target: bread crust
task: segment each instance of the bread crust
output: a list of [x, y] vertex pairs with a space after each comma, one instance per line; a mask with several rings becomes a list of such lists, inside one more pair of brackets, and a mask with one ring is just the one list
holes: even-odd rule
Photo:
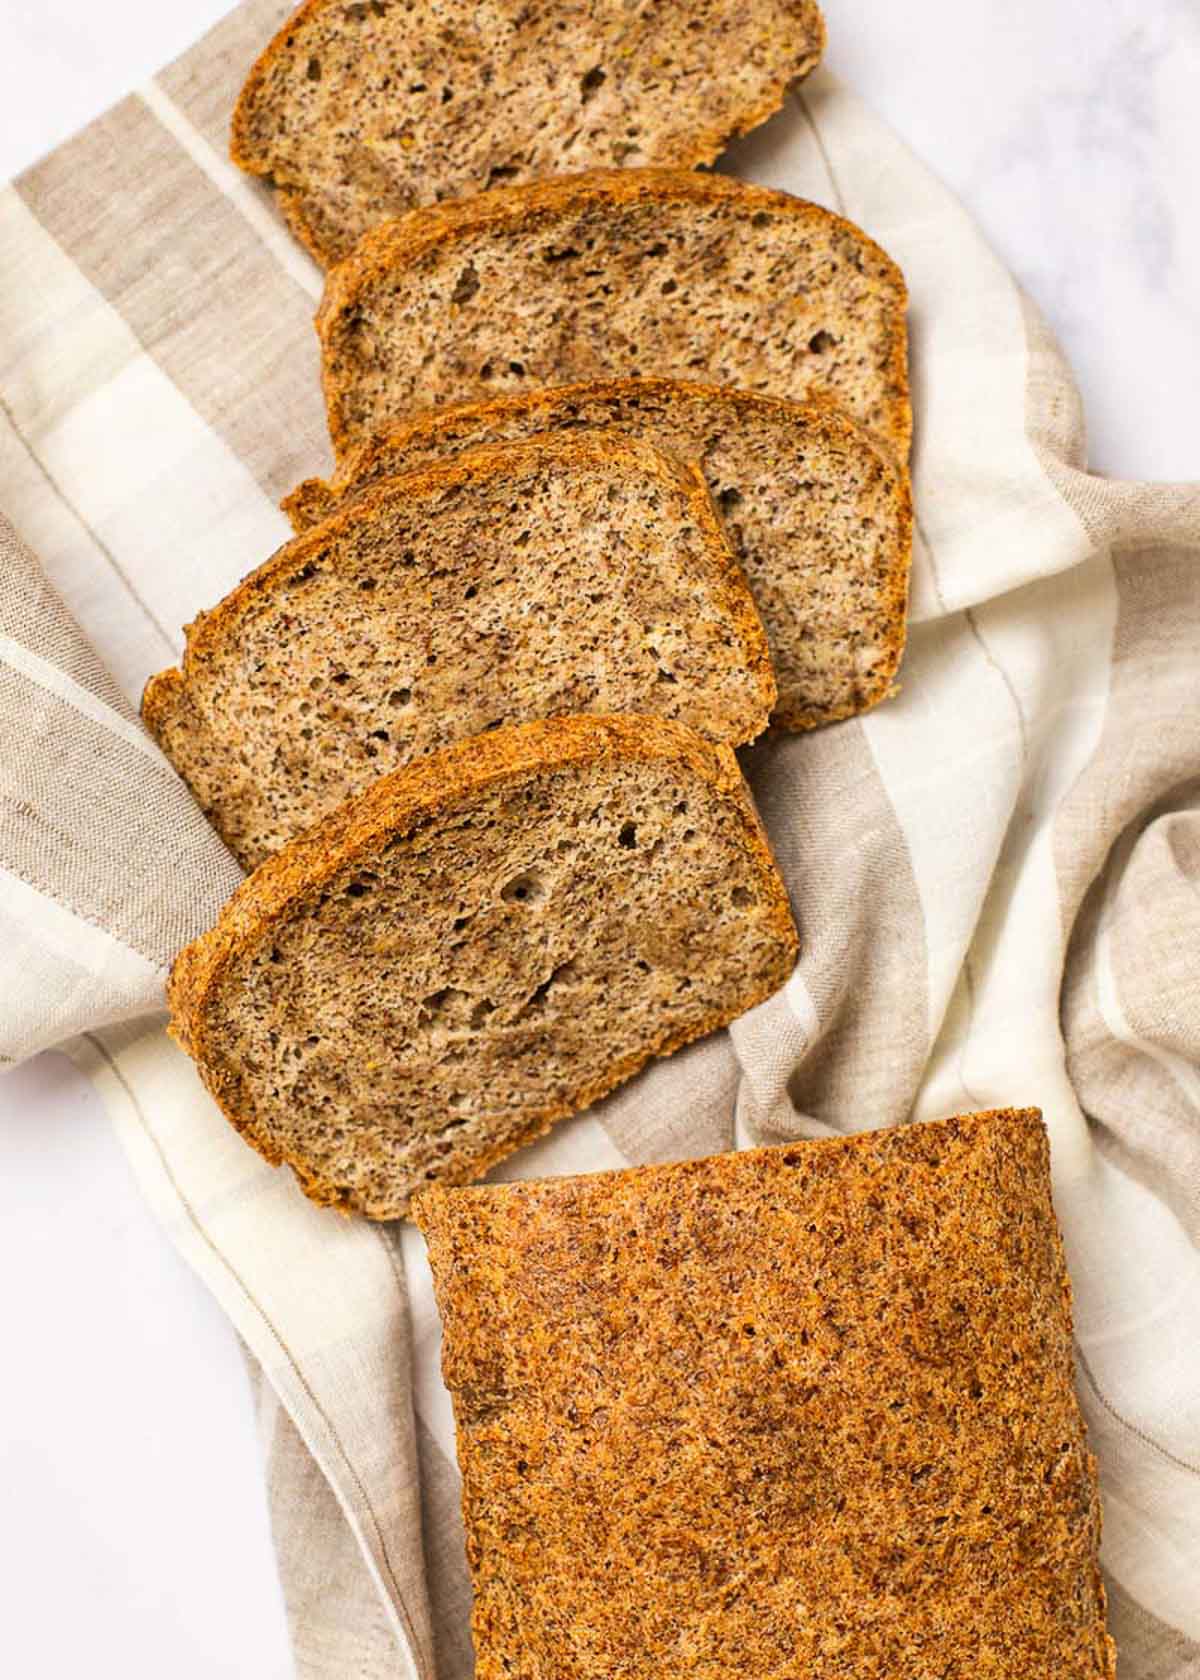
[[178, 667], [171, 667], [154, 674], [147, 682], [141, 699], [141, 715], [143, 723], [161, 746], [163, 732], [168, 720], [177, 710], [184, 696], [184, 674]]
[[749, 216], [760, 210], [848, 232], [868, 250], [886, 275], [894, 301], [893, 328], [884, 378], [888, 394], [889, 439], [898, 460], [906, 460], [911, 445], [912, 421], [907, 369], [906, 284], [900, 269], [875, 241], [844, 217], [788, 193], [715, 174], [650, 168], [631, 170], [595, 170], [492, 191], [414, 211], [378, 226], [358, 242], [352, 253], [330, 270], [314, 321], [322, 350], [322, 380], [330, 437], [339, 460], [359, 442], [345, 420], [331, 353], [340, 319], [353, 311], [362, 292], [388, 273], [411, 266], [427, 254], [465, 234], [510, 234], [528, 231], [564, 212], [655, 202], [689, 203], [703, 206], [736, 202]]
[[791, 732], [803, 732], [868, 711], [895, 692], [894, 683], [906, 642], [913, 518], [910, 478], [864, 429], [826, 397], [813, 395], [802, 403], [735, 387], [651, 376], [577, 382], [428, 410], [403, 419], [383, 433], [353, 446], [339, 461], [330, 479], [313, 478], [302, 481], [279, 504], [298, 533], [328, 518], [347, 499], [360, 493], [387, 459], [415, 445], [436, 445], [440, 438], [453, 450], [456, 434], [470, 434], [490, 420], [518, 414], [530, 416], [533, 427], [553, 426], [556, 415], [577, 405], [642, 397], [664, 405], [681, 396], [747, 415], [770, 415], [781, 423], [817, 435], [833, 449], [867, 449], [890, 475], [899, 534], [884, 601], [888, 626], [883, 641], [888, 655], [873, 685], [864, 691], [859, 703], [814, 713], [779, 696], [771, 716], [773, 726]]
[[1051, 1199], [1048, 1142], [1038, 1109], [1003, 1110], [586, 1176], [419, 1192], [412, 1214], [425, 1234], [443, 1328], [443, 1373], [454, 1402], [468, 1554], [475, 1580], [474, 1632], [480, 1680], [497, 1680], [516, 1666], [541, 1674], [811, 1676], [829, 1680], [923, 1672], [1003, 1675], [1112, 1680], [1114, 1658], [1097, 1558], [1101, 1514], [1094, 1465], [1072, 1380], [1071, 1290]]
[[[764, 1000], [786, 980], [795, 962], [799, 942], [788, 899], [763, 828], [731, 748], [712, 745], [685, 727], [663, 719], [631, 716], [572, 716], [523, 724], [458, 743], [379, 780], [264, 862], [233, 894], [214, 927], [184, 949], [174, 962], [167, 986], [171, 1034], [197, 1064], [203, 1081], [235, 1129], [272, 1165], [289, 1164], [305, 1192], [314, 1202], [352, 1212], [352, 1203], [342, 1190], [311, 1172], [303, 1160], [276, 1147], [256, 1123], [252, 1093], [212, 1037], [206, 1008], [230, 967], [249, 954], [277, 923], [304, 909], [330, 879], [387, 838], [404, 837], [489, 790], [552, 769], [611, 763], [670, 761], [684, 764], [736, 814], [745, 853], [762, 895], [763, 920], [778, 943], [779, 959], [765, 983], [750, 990], [731, 1014], [718, 1010], [694, 1028], [665, 1038], [653, 1052], [628, 1056], [574, 1094], [571, 1102], [537, 1112], [519, 1136], [461, 1161], [451, 1183], [473, 1178], [559, 1120], [590, 1106], [657, 1056], [665, 1056]], [[358, 1208], [372, 1218], [393, 1218], [407, 1212], [407, 1196], [385, 1209]]]
[[[240, 92], [231, 122], [230, 157], [245, 172], [270, 179], [277, 189], [282, 210], [294, 234], [321, 266], [327, 267], [348, 254], [321, 237], [320, 229], [305, 208], [306, 194], [302, 184], [278, 179], [276, 159], [252, 145], [251, 130], [254, 108], [275, 65], [291, 52], [295, 37], [339, 0], [306, 0], [278, 29], [255, 61]], [[779, 110], [790, 87], [808, 75], [821, 60], [828, 36], [823, 15], [815, 0], [797, 0], [797, 25], [813, 42], [811, 50], [784, 76], [776, 77], [765, 83], [757, 99], [749, 103], [734, 123], [711, 124], [695, 133], [690, 146], [681, 150], [672, 161], [675, 167], [686, 169], [713, 163], [731, 140], [760, 126]]]

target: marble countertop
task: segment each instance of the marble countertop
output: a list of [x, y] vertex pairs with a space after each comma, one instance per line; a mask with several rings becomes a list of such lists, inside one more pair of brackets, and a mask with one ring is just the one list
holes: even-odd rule
[[[195, 1680], [283, 1680], [292, 1673], [257, 1467], [255, 1425], [239, 1349], [225, 1321], [149, 1219], [92, 1091], [61, 1056], [48, 1056], [0, 1080], [0, 1258], [7, 1354], [0, 1393], [1, 1577], [5, 1584], [7, 1660], [23, 1680], [82, 1673]], [[1193, 409], [1200, 376], [1200, 134], [1193, 115], [1200, 72], [1200, 14], [1192, 0], [925, 0], [900, 8], [869, 0], [824, 0], [830, 35], [828, 60], [959, 194], [1050, 322], [1074, 366], [1088, 412], [1092, 469], [1123, 478], [1200, 478]], [[226, 10], [224, 0], [112, 0], [100, 10], [44, 0], [8, 9], [0, 77], [0, 179], [9, 177], [151, 74]]]

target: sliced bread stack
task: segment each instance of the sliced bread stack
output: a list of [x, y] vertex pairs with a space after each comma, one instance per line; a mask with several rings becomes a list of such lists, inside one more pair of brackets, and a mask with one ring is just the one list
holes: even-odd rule
[[377, 228], [330, 274], [317, 320], [330, 431], [340, 463], [332, 488], [304, 484], [288, 500], [289, 510], [323, 509], [393, 461], [542, 427], [621, 425], [702, 466], [744, 564], [770, 643], [780, 697], [772, 721], [788, 729], [808, 729], [860, 713], [890, 694], [903, 649], [912, 533], [906, 461], [911, 437], [903, 276], [882, 250], [850, 222], [788, 195], [722, 177], [675, 170], [633, 170], [564, 176], [411, 214]]
[[288, 218], [331, 271], [317, 322], [336, 472], [287, 498], [297, 536], [189, 629], [183, 664], [150, 682], [145, 719], [252, 876], [212, 932], [180, 956], [170, 988], [175, 1030], [233, 1123], [272, 1160], [287, 1160], [316, 1199], [392, 1218], [423, 1182], [459, 1183], [677, 1045], [728, 1020], [784, 982], [797, 949], [787, 899], [731, 753], [769, 723], [802, 730], [856, 714], [890, 693], [903, 646], [910, 539], [904, 280], [886, 255], [852, 223], [784, 194], [681, 168], [557, 169], [702, 161], [777, 105], [786, 83], [815, 63], [823, 32], [811, 0], [701, 1], [654, 11], [617, 4], [413, 8], [309, 1], [258, 61], [235, 116], [234, 157], [274, 181]]

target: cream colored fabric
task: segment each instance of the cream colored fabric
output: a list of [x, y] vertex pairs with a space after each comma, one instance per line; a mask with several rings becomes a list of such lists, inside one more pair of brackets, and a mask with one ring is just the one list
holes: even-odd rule
[[[767, 131], [740, 145], [730, 167], [841, 209], [872, 232], [904, 266], [912, 293], [917, 539], [911, 639], [899, 697], [866, 718], [743, 755], [797, 909], [804, 952], [786, 990], [721, 1035], [663, 1064], [506, 1166], [506, 1173], [564, 1172], [892, 1123], [993, 1104], [1041, 1104], [1051, 1131], [1056, 1198], [1075, 1280], [1081, 1392], [1102, 1471], [1107, 1567], [1123, 1680], [1198, 1680], [1200, 1667], [1200, 498], [1194, 488], [1110, 484], [1087, 477], [1079, 401], [1052, 341], [959, 207], [849, 93], [819, 74]], [[327, 462], [310, 317], [321, 278], [285, 232], [267, 195], [225, 162], [225, 122], [245, 65], [287, 8], [252, 0], [155, 81], [0, 195], [0, 501], [68, 608], [49, 595], [15, 538], [0, 536], [2, 1048], [10, 1060], [66, 1036], [101, 1088], [147, 1198], [242, 1335], [262, 1379], [267, 1471], [299, 1673], [308, 1680], [399, 1675], [465, 1680], [471, 1664], [452, 1424], [437, 1365], [438, 1327], [419, 1236], [318, 1212], [225, 1126], [155, 1016], [169, 950], [208, 921], [232, 867], [131, 719], [143, 679], [178, 653], [181, 625], [286, 537], [277, 497]]]
[[162, 1007], [165, 975], [180, 941], [218, 912], [242, 873], [210, 828], [51, 586], [34, 554], [0, 515], [0, 996], [0, 1067], [85, 1031]]

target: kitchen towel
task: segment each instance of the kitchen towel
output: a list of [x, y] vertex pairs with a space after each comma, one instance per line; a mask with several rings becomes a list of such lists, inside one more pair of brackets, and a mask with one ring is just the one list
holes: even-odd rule
[[[503, 1175], [584, 1170], [889, 1124], [996, 1104], [1041, 1104], [1051, 1133], [1055, 1194], [1075, 1284], [1080, 1391], [1102, 1473], [1105, 1571], [1123, 1680], [1200, 1678], [1200, 573], [1200, 489], [1101, 481], [1086, 474], [1082, 417], [1071, 377], [1042, 323], [955, 201], [841, 85], [820, 72], [766, 128], [734, 148], [725, 167], [826, 203], [864, 225], [903, 266], [911, 288], [917, 520], [911, 635], [899, 695], [870, 715], [809, 736], [772, 738], [742, 755], [792, 895], [804, 948], [787, 988], [722, 1034], [690, 1048], [506, 1164]], [[143, 680], [179, 655], [182, 627], [288, 536], [277, 498], [328, 462], [311, 319], [321, 275], [286, 232], [266, 192], [226, 162], [227, 120], [244, 71], [288, 8], [278, 0], [249, 0], [175, 64], [0, 194], [0, 503], [16, 530], [0, 528], [0, 1055], [10, 1062], [63, 1041], [100, 1086], [147, 1199], [242, 1335], [259, 1385], [271, 1508], [299, 1675], [464, 1680], [472, 1668], [452, 1423], [438, 1368], [438, 1327], [419, 1236], [319, 1211], [235, 1137], [162, 1029], [162, 982], [173, 949], [207, 924], [238, 872], [135, 720]]]

